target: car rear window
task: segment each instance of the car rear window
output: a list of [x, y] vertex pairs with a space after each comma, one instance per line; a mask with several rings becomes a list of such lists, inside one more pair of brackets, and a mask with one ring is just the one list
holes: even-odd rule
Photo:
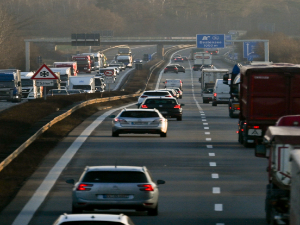
[[146, 92], [142, 95], [154, 96], [158, 96], [169, 95], [169, 92]]
[[147, 99], [145, 102], [145, 104], [177, 104], [176, 100], [172, 99]]
[[126, 117], [141, 118], [158, 117], [159, 117], [158, 113], [153, 111], [125, 111], [119, 116], [122, 117]]
[[84, 177], [82, 182], [102, 183], [144, 183], [148, 182], [146, 176], [143, 172], [127, 171], [89, 171]]
[[71, 221], [69, 222], [65, 222], [59, 224], [61, 225], [123, 225], [123, 223], [119, 222], [103, 221]]

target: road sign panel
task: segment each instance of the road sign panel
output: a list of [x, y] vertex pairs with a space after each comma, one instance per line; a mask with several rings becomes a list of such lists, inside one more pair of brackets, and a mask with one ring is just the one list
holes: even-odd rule
[[35, 72], [35, 74], [30, 78], [33, 79], [42, 80], [59, 79], [55, 73], [48, 67], [44, 64]]
[[108, 70], [104, 71], [105, 76], [109, 76], [109, 77], [114, 75], [114, 72], [111, 70]]
[[[226, 41], [231, 40], [232, 40], [232, 35], [225, 35], [225, 39]], [[225, 45], [228, 46], [232, 45], [234, 43], [232, 42], [225, 42]]]
[[261, 57], [260, 56], [256, 54], [256, 49], [258, 45], [258, 42], [243, 42], [243, 58], [248, 58], [246, 59], [250, 58], [249, 62], [250, 61], [254, 60], [252, 59], [255, 58]]
[[114, 83], [116, 81], [112, 78], [106, 78], [105, 81], [106, 84]]
[[54, 86], [54, 80], [37, 80], [36, 82], [36, 86]]
[[197, 34], [196, 37], [196, 42], [197, 48], [224, 48], [225, 46], [225, 35], [223, 34]]

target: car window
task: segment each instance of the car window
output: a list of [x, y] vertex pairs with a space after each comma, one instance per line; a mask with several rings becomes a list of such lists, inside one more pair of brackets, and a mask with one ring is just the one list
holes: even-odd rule
[[120, 222], [104, 221], [68, 221], [70, 222], [65, 222], [59, 224], [61, 225], [124, 225], [124, 224]]
[[158, 113], [153, 111], [125, 111], [119, 116], [121, 117], [125, 117], [140, 118], [144, 118], [159, 117]]
[[177, 102], [173, 99], [147, 99], [145, 102], [145, 104], [177, 104]]
[[143, 172], [127, 171], [89, 171], [84, 177], [82, 182], [102, 183], [144, 183], [148, 182], [146, 176]]
[[154, 96], [158, 96], [169, 95], [169, 92], [146, 92], [142, 95]]

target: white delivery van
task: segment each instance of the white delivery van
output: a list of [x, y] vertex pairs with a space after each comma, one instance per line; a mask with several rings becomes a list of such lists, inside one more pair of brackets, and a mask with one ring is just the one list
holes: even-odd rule
[[42, 97], [42, 94], [43, 88], [39, 86], [36, 86], [36, 80], [32, 80], [31, 77], [35, 74], [32, 72], [21, 72], [21, 76], [22, 92], [22, 98], [24, 99], [28, 99], [28, 100], [40, 98]]
[[[228, 104], [230, 97], [230, 86], [226, 84], [223, 84], [223, 79], [217, 79], [214, 87], [213, 92], [212, 106], [217, 106], [217, 104]], [[230, 80], [228, 80], [228, 84], [230, 84]]]
[[125, 64], [127, 68], [132, 68], [132, 66], [133, 60], [131, 55], [117, 55], [116, 57], [116, 61], [119, 62], [121, 62]]
[[60, 72], [61, 88], [62, 89], [68, 89], [69, 85], [69, 79], [72, 75], [71, 74], [71, 68], [69, 67], [59, 67], [57, 68], [49, 68], [54, 72]]
[[176, 88], [180, 88], [182, 91], [182, 81], [179, 79], [167, 79], [165, 80], [167, 81], [163, 82], [165, 86], [165, 88], [169, 88], [173, 89]]
[[95, 76], [91, 75], [86, 75], [84, 76], [79, 76], [73, 77], [75, 76], [70, 77], [70, 82], [69, 89], [81, 89], [85, 91], [83, 92], [90, 93], [94, 93], [95, 91]]

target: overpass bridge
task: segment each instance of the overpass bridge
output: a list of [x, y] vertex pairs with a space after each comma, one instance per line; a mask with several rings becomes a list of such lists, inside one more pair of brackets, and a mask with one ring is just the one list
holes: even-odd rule
[[[157, 45], [157, 56], [161, 58], [164, 56], [164, 45], [196, 45], [196, 37], [100, 37], [100, 45], [153, 45]], [[72, 38], [34, 38], [32, 39], [24, 39], [25, 45], [25, 53], [26, 67], [26, 71], [30, 71], [30, 42], [37, 43], [53, 43], [56, 45], [71, 45]]]

